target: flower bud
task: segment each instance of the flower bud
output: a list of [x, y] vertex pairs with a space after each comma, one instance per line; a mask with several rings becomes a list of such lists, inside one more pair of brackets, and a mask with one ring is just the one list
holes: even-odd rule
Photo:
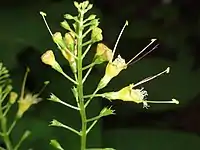
[[96, 64], [100, 64], [106, 61], [111, 61], [112, 59], [112, 50], [107, 47], [107, 46], [102, 43], [98, 43], [95, 56], [94, 57], [94, 63]]
[[111, 106], [110, 108], [106, 107], [105, 107], [101, 110], [100, 115], [101, 117], [105, 116], [114, 115], [115, 113], [114, 114], [115, 110], [111, 109]]
[[87, 8], [87, 10], [88, 10], [92, 9], [93, 5], [94, 4], [89, 4]]
[[64, 59], [67, 59], [73, 72], [75, 73], [77, 71], [76, 66], [76, 62], [74, 56], [72, 55], [68, 52], [70, 50], [65, 49], [67, 50], [63, 50], [61, 51], [62, 55], [66, 58]]
[[99, 24], [99, 19], [94, 19], [90, 21], [90, 24], [92, 28], [97, 27]]
[[74, 6], [78, 9], [80, 9], [80, 4], [78, 2], [74, 1]]
[[103, 38], [102, 34], [102, 30], [100, 28], [96, 27], [92, 30], [91, 36], [91, 40], [94, 42], [97, 42], [102, 40]]
[[[75, 48], [75, 36], [73, 32], [69, 32], [65, 34], [64, 41], [66, 45], [67, 49], [66, 49], [62, 52], [63, 56], [67, 59], [73, 72], [75, 73], [76, 71], [76, 61], [73, 55], [72, 54], [76, 55], [77, 51]], [[71, 53], [68, 52], [70, 51]]]
[[18, 96], [19, 95], [15, 92], [11, 92], [10, 95], [9, 102], [10, 104], [14, 104], [15, 103]]
[[70, 30], [71, 30], [70, 26], [67, 21], [63, 21], [62, 23], [61, 21], [61, 26], [65, 29], [69, 31]]
[[60, 48], [62, 49], [60, 50], [66, 49], [66, 46], [63, 40], [63, 38], [60, 32], [55, 32], [57, 33], [53, 34], [53, 40], [59, 47]]
[[70, 51], [71, 52], [73, 53], [74, 52], [75, 42], [75, 35], [71, 32], [69, 32], [65, 34], [64, 41], [66, 45], [66, 46]]
[[85, 9], [87, 6], [88, 8], [89, 1], [84, 1], [84, 2], [80, 4], [82, 4], [82, 8]]
[[88, 19], [88, 20], [92, 20], [96, 18], [96, 15], [93, 15], [93, 14], [89, 16]]
[[45, 52], [41, 57], [42, 62], [46, 64], [51, 66], [51, 67], [59, 72], [62, 72], [62, 69], [58, 63], [55, 59], [55, 58], [54, 54], [52, 50], [49, 50]]
[[98, 87], [98, 89], [102, 89], [103, 88], [109, 83], [112, 78], [117, 76], [122, 70], [127, 68], [127, 64], [126, 64], [124, 59], [120, 57], [122, 56], [119, 55], [118, 56], [113, 62], [109, 62], [106, 67], [105, 75], [104, 76], [100, 81]]
[[64, 18], [70, 20], [75, 18], [73, 16], [69, 14], [65, 14], [64, 17]]
[[47, 51], [41, 56], [42, 62], [48, 65], [53, 66], [56, 62], [54, 54], [52, 50], [49, 50]]
[[52, 140], [50, 141], [50, 145], [51, 145], [55, 148], [59, 150], [64, 150], [61, 146], [57, 140]]

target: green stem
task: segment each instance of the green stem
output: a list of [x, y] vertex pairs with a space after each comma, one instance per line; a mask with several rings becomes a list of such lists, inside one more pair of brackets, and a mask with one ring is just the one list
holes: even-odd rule
[[10, 134], [15, 126], [18, 120], [17, 116], [11, 125], [8, 131], [8, 134]]
[[6, 117], [3, 116], [3, 113], [0, 107], [0, 115], [1, 119], [0, 117], [1, 123], [1, 127], [3, 135], [2, 137], [5, 143], [6, 147], [8, 150], [12, 150], [13, 148], [10, 140], [9, 135], [7, 131], [7, 122]]
[[[97, 88], [93, 93], [93, 94], [88, 96], [89, 98], [90, 99], [86, 102], [85, 107], [86, 108], [94, 97], [101, 97], [103, 95], [101, 94], [96, 94], [99, 90], [99, 88]], [[87, 98], [87, 96], [84, 96], [84, 98]]]
[[98, 121], [98, 119], [94, 121], [87, 130], [86, 133], [88, 134], [90, 131], [95, 125]]
[[86, 119], [87, 121], [86, 114], [86, 113], [84, 105], [83, 91], [82, 74], [82, 50], [83, 34], [83, 19], [84, 13], [82, 12], [81, 11], [80, 16], [79, 20], [80, 18], [78, 33], [78, 49], [77, 47], [78, 51], [78, 66], [77, 64], [78, 70], [78, 83], [77, 88], [79, 100], [80, 113], [81, 117], [82, 124], [81, 139], [81, 150], [85, 150], [86, 148], [86, 143], [87, 133], [86, 135], [87, 128], [87, 124]]
[[85, 70], [92, 67], [97, 63], [93, 62], [92, 63], [82, 68], [84, 70]]
[[92, 71], [93, 67], [90, 67], [86, 74], [85, 75], [83, 79], [83, 84], [85, 82], [87, 78], [91, 71]]
[[104, 97], [103, 94], [97, 94], [93, 95], [95, 94], [91, 94], [89, 95], [85, 95], [84, 98], [99, 97]]
[[85, 58], [86, 55], [90, 49], [92, 45], [91, 43], [90, 45], [88, 45], [85, 51], [82, 56], [82, 58]]

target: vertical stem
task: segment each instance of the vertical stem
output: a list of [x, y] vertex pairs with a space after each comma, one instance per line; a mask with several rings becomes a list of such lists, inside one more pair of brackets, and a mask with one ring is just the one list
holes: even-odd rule
[[84, 105], [83, 90], [83, 86], [82, 79], [83, 81], [82, 72], [82, 46], [83, 38], [82, 40], [83, 28], [83, 16], [84, 16], [83, 12], [81, 12], [79, 18], [80, 16], [79, 20], [80, 20], [79, 24], [78, 35], [77, 44], [78, 44], [77, 48], [78, 52], [78, 66], [77, 64], [78, 70], [78, 83], [77, 88], [79, 100], [80, 110], [81, 119], [82, 123], [82, 127], [81, 142], [81, 150], [85, 150], [86, 148], [86, 140], [87, 136], [86, 132], [87, 130], [86, 113]]
[[1, 127], [3, 135], [3, 137], [2, 137], [5, 143], [6, 147], [8, 150], [12, 150], [13, 149], [12, 146], [9, 136], [7, 130], [7, 121], [5, 116], [3, 116], [2, 104], [0, 104], [0, 119]]

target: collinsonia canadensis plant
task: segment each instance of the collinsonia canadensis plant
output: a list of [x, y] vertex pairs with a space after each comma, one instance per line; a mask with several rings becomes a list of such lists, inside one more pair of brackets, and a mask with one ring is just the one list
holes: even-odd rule
[[[38, 97], [41, 93], [35, 94], [33, 94], [29, 92], [25, 93], [25, 86], [26, 80], [29, 70], [28, 68], [27, 71], [26, 71], [22, 85], [21, 93], [19, 97], [16, 92], [13, 91], [13, 86], [12, 88], [10, 76], [8, 70], [3, 65], [3, 63], [0, 63], [0, 136], [5, 145], [5, 147], [0, 147], [0, 150], [18, 150], [20, 146], [25, 139], [29, 136], [31, 132], [28, 130], [25, 131], [19, 140], [18, 143], [14, 144], [11, 139], [11, 135], [14, 128], [18, 120], [21, 119], [24, 114], [32, 105], [37, 103], [42, 99]], [[10, 117], [8, 117], [11, 107], [18, 102], [18, 109], [15, 116], [13, 120], [12, 121]], [[49, 83], [45, 81], [45, 85], [44, 87]], [[44, 89], [43, 87], [41, 91]]]
[[[99, 115], [92, 118], [87, 118], [87, 107], [92, 100], [96, 97], [102, 97], [112, 101], [115, 100], [129, 101], [137, 103], [142, 103], [144, 108], [148, 108], [149, 107], [148, 103], [172, 103], [176, 104], [180, 103], [175, 99], [170, 100], [172, 101], [153, 101], [147, 100], [147, 90], [136, 88], [140, 85], [151, 80], [156, 78], [161, 75], [165, 73], [169, 73], [170, 69], [169, 67], [165, 70], [157, 74], [147, 78], [137, 83], [131, 83], [130, 85], [126, 86], [118, 91], [114, 91], [98, 94], [99, 91], [107, 86], [111, 80], [120, 74], [120, 72], [127, 69], [130, 63], [135, 62], [138, 56], [143, 53], [146, 49], [156, 41], [156, 39], [151, 39], [151, 42], [139, 53], [129, 61], [127, 63], [119, 54], [115, 59], [115, 52], [120, 38], [125, 28], [128, 24], [127, 20], [119, 35], [113, 50], [109, 48], [101, 42], [103, 38], [102, 31], [99, 26], [99, 20], [93, 13], [86, 18], [85, 14], [94, 6], [87, 1], [81, 2], [83, 3], [73, 2], [78, 11], [78, 16], [73, 16], [69, 14], [64, 14], [64, 21], [61, 22], [61, 26], [67, 31], [63, 35], [59, 32], [52, 33], [47, 23], [46, 18], [46, 13], [40, 12], [41, 15], [52, 37], [53, 41], [57, 46], [59, 50], [68, 62], [74, 75], [74, 77], [67, 75], [57, 61], [52, 50], [47, 50], [41, 57], [42, 62], [50, 66], [55, 70], [61, 74], [67, 79], [73, 83], [72, 92], [77, 103], [77, 106], [74, 106], [66, 102], [61, 100], [55, 95], [51, 93], [49, 100], [60, 103], [74, 110], [79, 111], [81, 118], [81, 122], [82, 122], [80, 130], [75, 129], [60, 122], [54, 119], [49, 126], [54, 126], [61, 127], [67, 129], [80, 136], [81, 140], [80, 149], [85, 150], [87, 149], [86, 143], [88, 134], [92, 129], [99, 119], [105, 116], [114, 114], [114, 110], [110, 107], [106, 107], [102, 109], [99, 113]], [[96, 90], [94, 90], [93, 94], [86, 95], [84, 91], [84, 84], [93, 67], [103, 63], [107, 63], [104, 76], [100, 80], [99, 84], [97, 86]], [[95, 43], [97, 43], [96, 53], [91, 64], [83, 67], [83, 62], [85, 58], [91, 47]], [[52, 145], [56, 148], [60, 150], [64, 150], [57, 140], [53, 139], [50, 143]], [[83, 74], [83, 70], [87, 70], [85, 75]], [[92, 148], [94, 150], [101, 149], [103, 148]], [[141, 57], [139, 59], [149, 53], [149, 51]], [[111, 150], [111, 148], [107, 148], [103, 150]], [[151, 51], [156, 48], [154, 47]], [[69, 23], [74, 22], [71, 24]]]

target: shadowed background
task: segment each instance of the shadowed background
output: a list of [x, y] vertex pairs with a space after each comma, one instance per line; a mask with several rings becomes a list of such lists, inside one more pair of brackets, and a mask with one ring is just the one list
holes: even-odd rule
[[[92, 0], [94, 7], [91, 12], [96, 14], [100, 19], [100, 26], [103, 30], [104, 39], [103, 41], [108, 47], [113, 48], [117, 37], [126, 20], [129, 20], [129, 25], [125, 30], [118, 46], [117, 51], [124, 59], [129, 60], [143, 48], [148, 44], [151, 38], [157, 38], [159, 45], [157, 49], [140, 61], [131, 65], [116, 78], [112, 80], [108, 87], [107, 87], [100, 92], [117, 90], [131, 83], [135, 83], [147, 77], [155, 74], [171, 66], [171, 73], [150, 82], [142, 85], [149, 93], [148, 100], [168, 100], [175, 98], [180, 101], [180, 105], [166, 104], [152, 104], [148, 110], [142, 108], [142, 104], [126, 103], [119, 101], [110, 102], [104, 99], [95, 99], [90, 106], [88, 112], [89, 116], [97, 115], [103, 106], [113, 105], [117, 115], [106, 117], [99, 123], [89, 135], [88, 143], [88, 147], [112, 147], [118, 150], [153, 150], [158, 149], [167, 150], [172, 149], [181, 150], [200, 149], [200, 95], [199, 80], [200, 74], [199, 49], [200, 37], [200, 15], [198, 2], [187, 0], [175, 1], [171, 0], [153, 0], [149, 1], [141, 0]], [[67, 74], [71, 74], [69, 66], [59, 53], [48, 32], [39, 13], [41, 10], [47, 13], [47, 20], [53, 32], [59, 31], [63, 31], [59, 25], [62, 20], [65, 13], [69, 13], [75, 15], [76, 11], [71, 0], [37, 0], [33, 1], [17, 0], [0, 1], [0, 16], [1, 20], [0, 37], [0, 59], [10, 71], [16, 92], [20, 90], [21, 85], [25, 70], [25, 66], [29, 66], [31, 70], [27, 83], [27, 89], [33, 92], [38, 92], [42, 86], [44, 81], [49, 80], [51, 83], [42, 95], [44, 101], [32, 107], [24, 116], [17, 125], [12, 137], [13, 141], [17, 141], [25, 129], [30, 129], [33, 133], [22, 146], [21, 150], [26, 150], [30, 148], [37, 150], [49, 150], [53, 149], [49, 144], [49, 140], [56, 138], [66, 150], [79, 150], [79, 137], [63, 129], [48, 126], [49, 122], [54, 118], [69, 125], [79, 129], [80, 121], [79, 113], [63, 106], [59, 104], [50, 102], [45, 100], [51, 92], [61, 99], [73, 104], [74, 100], [72, 96], [71, 89], [72, 84], [64, 79], [61, 75], [56, 72], [49, 67], [42, 64], [39, 57], [48, 49], [53, 49], [56, 54], [58, 60], [62, 65]], [[105, 64], [94, 68], [91, 75], [85, 85], [85, 93], [91, 93], [104, 73]], [[86, 64], [89, 63], [86, 59]]]

